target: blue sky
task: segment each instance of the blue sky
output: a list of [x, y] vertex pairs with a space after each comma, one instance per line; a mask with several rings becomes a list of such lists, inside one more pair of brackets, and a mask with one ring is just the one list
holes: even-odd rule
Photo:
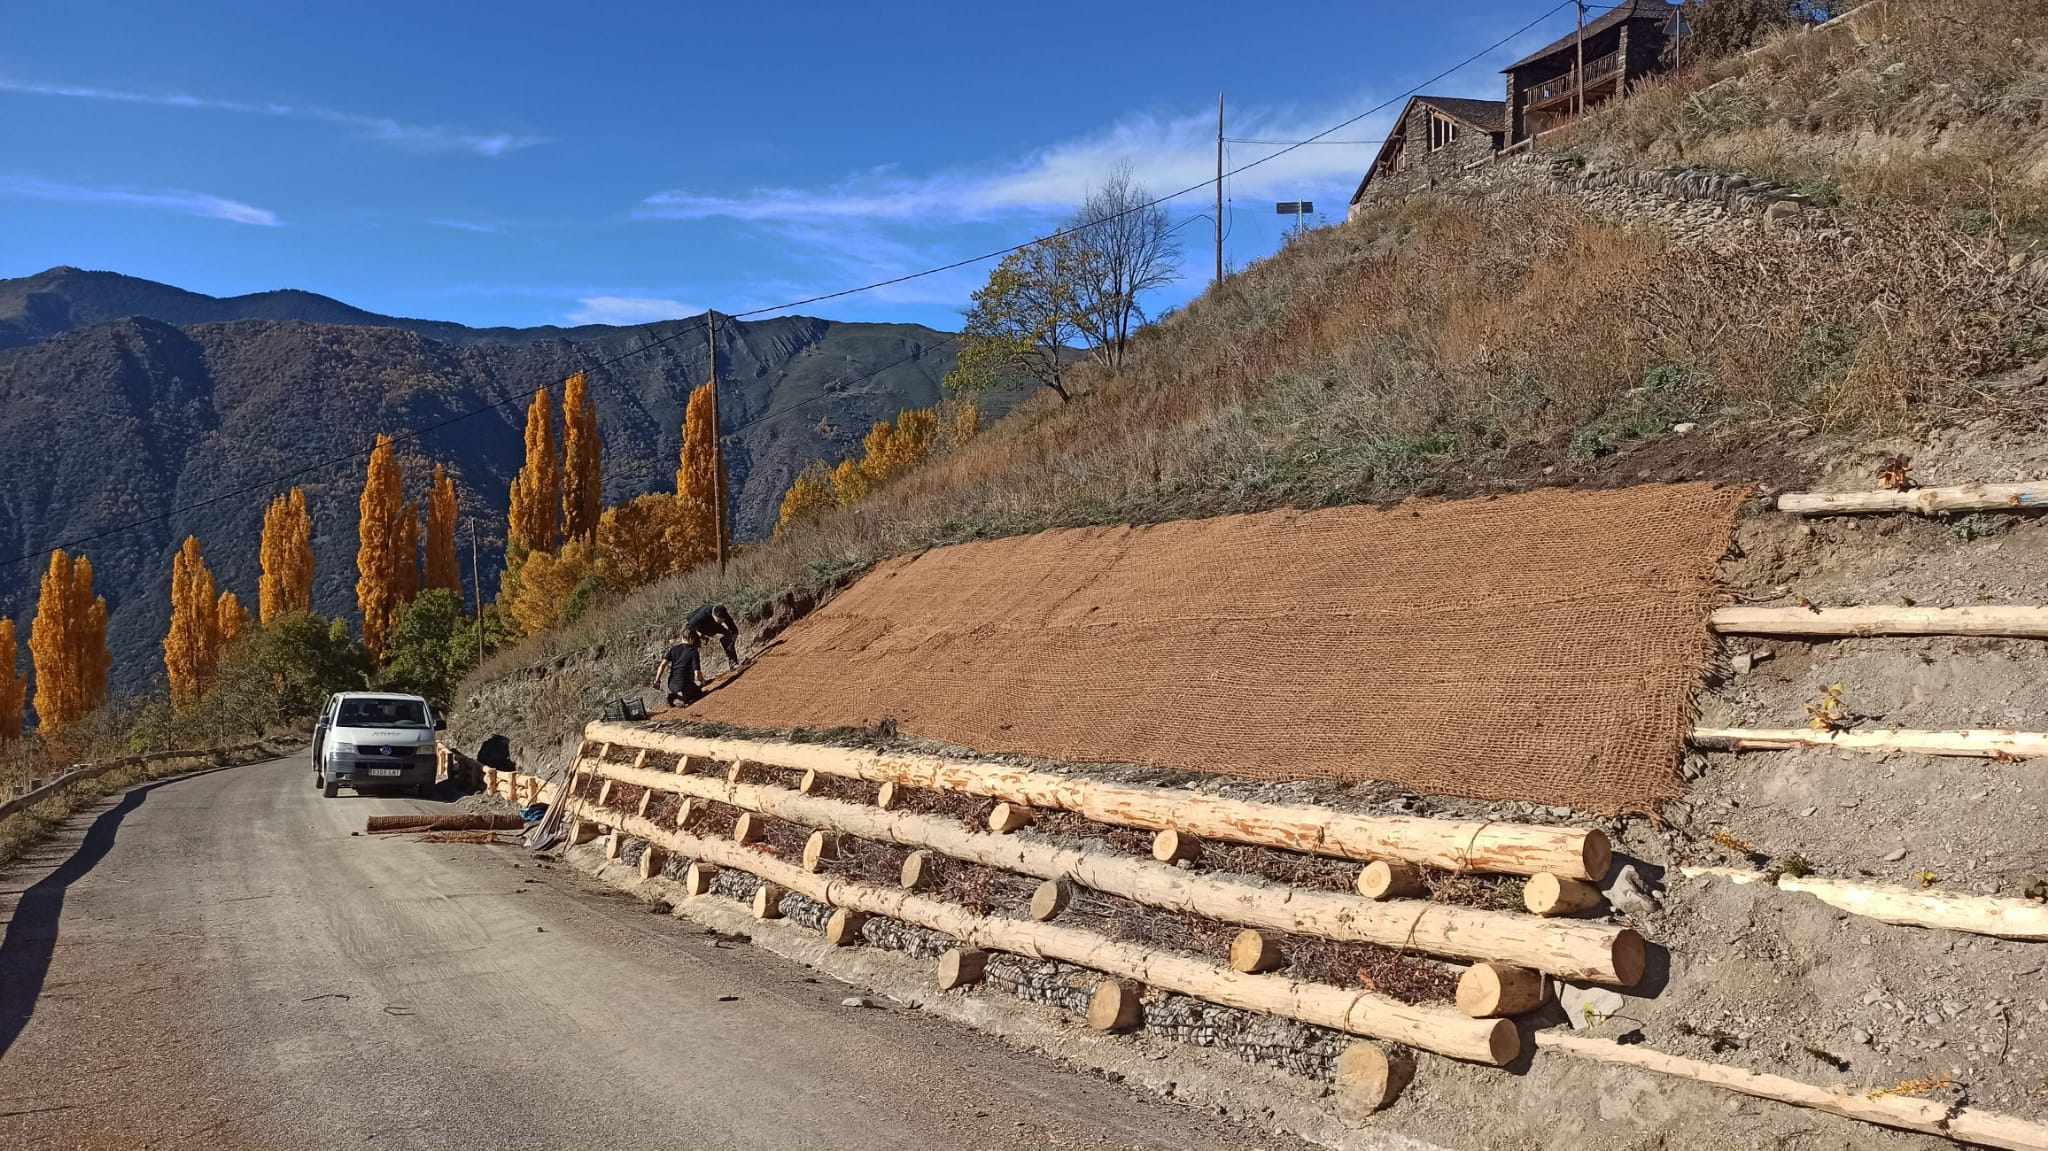
[[[298, 286], [381, 312], [479, 324], [632, 323], [715, 308], [734, 313], [913, 271], [1019, 241], [1054, 226], [1086, 188], [1123, 163], [1157, 194], [1212, 176], [1215, 96], [1227, 95], [1230, 137], [1298, 140], [1395, 96], [1539, 16], [1550, 2], [1213, 4], [1162, 3], [651, 5], [331, 5], [312, 15], [282, 5], [14, 0], [0, 60], [0, 277], [66, 264], [126, 272], [217, 295]], [[1232, 179], [1228, 260], [1238, 266], [1274, 250], [1286, 230], [1271, 201], [1312, 197], [1327, 221], [1339, 220], [1373, 147], [1317, 144]], [[838, 318], [910, 320], [952, 328], [986, 264], [799, 310]], [[1498, 98], [1502, 64], [1570, 28], [1569, 8], [1430, 91]], [[1213, 257], [1207, 220], [1184, 228], [1187, 276], [1156, 304], [1173, 304], [1203, 287]], [[1398, 105], [1333, 135], [1333, 140], [1380, 138]], [[1206, 189], [1167, 205], [1175, 221], [1210, 210]], [[1232, 166], [1276, 150], [1260, 143], [1231, 145]]]

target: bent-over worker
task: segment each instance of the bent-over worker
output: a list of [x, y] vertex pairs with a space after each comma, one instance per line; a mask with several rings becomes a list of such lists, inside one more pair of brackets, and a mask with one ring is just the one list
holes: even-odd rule
[[739, 630], [731, 614], [724, 605], [707, 605], [692, 613], [685, 624], [685, 636], [693, 642], [700, 642], [711, 635], [717, 637], [730, 667], [737, 668], [739, 664], [736, 652], [736, 642]]

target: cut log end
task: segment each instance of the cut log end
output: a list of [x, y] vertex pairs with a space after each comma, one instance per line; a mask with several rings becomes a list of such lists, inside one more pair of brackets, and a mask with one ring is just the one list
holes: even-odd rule
[[688, 868], [685, 875], [685, 892], [690, 896], [698, 896], [710, 894], [712, 882], [718, 872], [715, 866], [701, 862], [693, 862]]
[[674, 823], [677, 828], [684, 828], [693, 814], [698, 810], [700, 805], [698, 801], [690, 797], [684, 797], [677, 807]]
[[1041, 922], [1051, 921], [1067, 908], [1072, 898], [1072, 885], [1064, 879], [1051, 879], [1043, 882], [1036, 887], [1030, 902], [1030, 914], [1032, 919]]
[[660, 874], [666, 862], [665, 853], [650, 844], [642, 853], [638, 865], [638, 874], [643, 880], [652, 878]]
[[1605, 902], [1600, 890], [1589, 883], [1548, 873], [1542, 873], [1528, 878], [1524, 887], [1524, 903], [1527, 910], [1536, 915], [1549, 917], [1575, 914], [1603, 907]]
[[805, 871], [815, 873], [820, 871], [824, 863], [835, 861], [840, 857], [840, 853], [837, 834], [820, 829], [815, 831], [807, 838], [802, 857], [802, 866]]
[[1277, 936], [1251, 929], [1244, 929], [1235, 936], [1229, 948], [1229, 964], [1233, 970], [1244, 973], [1263, 973], [1278, 969], [1285, 964], [1286, 958]]
[[615, 861], [620, 859], [623, 853], [624, 838], [623, 833], [617, 830], [613, 830], [607, 839], [604, 852], [607, 861]]
[[1091, 996], [1088, 1012], [1088, 1023], [1091, 1029], [1102, 1032], [1123, 1032], [1135, 1029], [1140, 1023], [1142, 1016], [1138, 990], [1135, 985], [1116, 980], [1107, 980], [1098, 984]]
[[601, 832], [599, 827], [594, 823], [578, 819], [572, 824], [570, 837], [572, 845], [580, 846], [598, 837]]
[[1154, 837], [1152, 847], [1153, 858], [1163, 863], [1194, 862], [1201, 858], [1201, 844], [1200, 839], [1171, 828], [1160, 830]]
[[1340, 1115], [1354, 1121], [1362, 1121], [1392, 1103], [1413, 1078], [1415, 1062], [1412, 1052], [1404, 1048], [1383, 1046], [1369, 1041], [1349, 1044], [1339, 1055], [1334, 1065], [1334, 1082], [1336, 1102]]
[[755, 918], [763, 920], [779, 919], [783, 917], [783, 912], [780, 906], [784, 895], [788, 893], [777, 884], [764, 881], [757, 887], [752, 900], [752, 911]]
[[903, 789], [892, 781], [882, 783], [878, 788], [875, 801], [876, 806], [885, 811], [892, 810], [899, 806], [903, 797]]
[[868, 917], [862, 913], [844, 908], [835, 909], [827, 921], [823, 932], [826, 943], [835, 947], [845, 947], [860, 941], [862, 927]]
[[752, 812], [743, 812], [736, 819], [732, 834], [734, 842], [745, 845], [761, 842], [765, 835], [765, 820], [760, 814]]
[[989, 953], [983, 950], [954, 948], [946, 952], [940, 959], [938, 970], [938, 986], [942, 991], [978, 984], [983, 980]]
[[1470, 966], [1460, 978], [1456, 990], [1456, 1005], [1464, 1014], [1477, 1018], [1489, 1018], [1515, 1016], [1535, 1010], [1545, 1000], [1546, 978], [1542, 973], [1526, 968], [1481, 961]]
[[1594, 882], [1605, 882], [1612, 865], [1612, 845], [1607, 833], [1598, 829], [1586, 829], [1581, 850], [1583, 866], [1583, 877]]
[[1035, 819], [1030, 809], [1019, 804], [1002, 802], [996, 805], [989, 815], [988, 824], [991, 830], [998, 834], [1008, 834], [1030, 825]]
[[929, 850], [915, 850], [904, 859], [899, 875], [901, 887], [913, 891], [925, 890], [936, 883], [936, 857]]
[[1642, 936], [1632, 929], [1624, 928], [1616, 936], [1612, 945], [1612, 966], [1616, 974], [1615, 986], [1631, 988], [1640, 982], [1646, 973], [1647, 961], [1647, 945]]
[[1377, 860], [1366, 864], [1361, 870], [1356, 882], [1356, 889], [1361, 896], [1375, 901], [1418, 896], [1425, 892], [1423, 870], [1414, 864], [1396, 861]]
[[728, 767], [726, 777], [727, 783], [735, 785], [745, 782], [745, 770], [746, 765], [744, 761], [735, 760]]
[[798, 790], [801, 794], [810, 795], [816, 793], [820, 779], [819, 773], [813, 769], [806, 769], [799, 781]]

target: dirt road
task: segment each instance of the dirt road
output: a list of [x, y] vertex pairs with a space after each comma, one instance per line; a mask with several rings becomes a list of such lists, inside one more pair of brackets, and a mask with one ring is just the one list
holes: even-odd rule
[[1155, 1101], [905, 1010], [841, 1007], [849, 989], [741, 944], [728, 943], [508, 848], [351, 836], [369, 814], [438, 809], [440, 804], [401, 798], [319, 798], [302, 756], [146, 786], [83, 814], [0, 879], [0, 1147], [720, 1147], [1279, 1147], [1289, 1142]]

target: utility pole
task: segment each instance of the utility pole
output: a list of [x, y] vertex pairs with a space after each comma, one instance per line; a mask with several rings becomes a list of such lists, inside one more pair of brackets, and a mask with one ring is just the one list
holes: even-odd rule
[[707, 310], [707, 338], [712, 448], [715, 553], [721, 576], [726, 569], [727, 555], [725, 524], [725, 509], [726, 487], [722, 456], [722, 436], [718, 417], [716, 358], [715, 311]]
[[484, 627], [478, 552], [478, 538], [475, 518], [468, 517], [472, 548], [472, 581], [475, 599], [475, 617], [477, 629], [477, 653], [478, 665], [481, 666], [484, 658]]
[[1575, 80], [1575, 117], [1582, 117], [1584, 112], [1584, 19], [1586, 7], [1584, 0], [1575, 0], [1575, 9], [1577, 21]]
[[1224, 96], [1219, 92], [1218, 109], [1216, 155], [1215, 216], [1215, 283], [1219, 286], [1224, 274], [1224, 204], [1223, 187], [1224, 157]]

